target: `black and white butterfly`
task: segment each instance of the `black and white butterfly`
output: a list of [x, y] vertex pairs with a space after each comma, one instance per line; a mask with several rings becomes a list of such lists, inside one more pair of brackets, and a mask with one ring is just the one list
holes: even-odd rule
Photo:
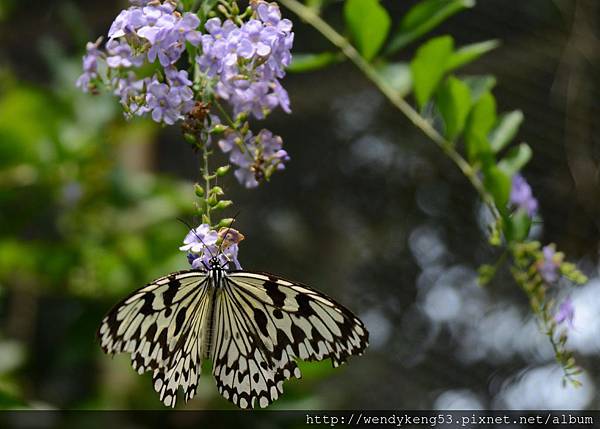
[[316, 290], [268, 273], [230, 270], [213, 257], [203, 270], [180, 271], [158, 279], [133, 293], [113, 308], [102, 321], [98, 334], [103, 350], [109, 354], [127, 352], [131, 354], [133, 368], [140, 374], [151, 370], [155, 389], [166, 406], [175, 406], [177, 391], [181, 386], [186, 402], [196, 394], [203, 359], [210, 359], [217, 387], [222, 396], [242, 408], [265, 407], [282, 395], [284, 380], [302, 377], [295, 360], [323, 360], [331, 357], [334, 368], [344, 363], [350, 355], [361, 355], [368, 343], [368, 333], [362, 322], [347, 309]]

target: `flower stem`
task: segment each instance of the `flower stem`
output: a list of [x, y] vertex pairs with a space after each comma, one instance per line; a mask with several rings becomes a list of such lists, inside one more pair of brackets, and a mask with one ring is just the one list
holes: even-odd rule
[[296, 0], [277, 0], [283, 5], [318, 31], [335, 46], [340, 49], [343, 54], [354, 63], [357, 68], [382, 92], [395, 107], [399, 110], [418, 128], [442, 150], [456, 165], [479, 194], [484, 202], [490, 209], [495, 217], [499, 219], [500, 215], [491, 195], [486, 190], [481, 180], [477, 174], [477, 170], [470, 165], [461, 154], [456, 151], [452, 143], [446, 139], [381, 77], [373, 66], [365, 60], [355, 48], [351, 45], [347, 39], [340, 34], [317, 14], [314, 9], [308, 7]]
[[210, 195], [212, 194], [211, 189], [211, 185], [209, 165], [209, 157], [211, 153], [207, 146], [203, 144], [202, 148], [203, 158], [203, 166], [201, 170], [205, 184], [204, 197], [204, 204], [203, 223], [208, 223], [206, 224], [212, 225], [211, 220], [211, 206], [209, 202]]
[[238, 128], [237, 127], [235, 123], [229, 114], [221, 104], [215, 97], [214, 102], [214, 104], [217, 108], [221, 114], [226, 120], [227, 123], [234, 129]]

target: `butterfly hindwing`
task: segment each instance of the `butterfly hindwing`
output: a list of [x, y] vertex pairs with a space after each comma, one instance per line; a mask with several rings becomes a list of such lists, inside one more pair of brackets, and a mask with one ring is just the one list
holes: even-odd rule
[[305, 286], [285, 280], [269, 274], [238, 271], [229, 273], [224, 277], [222, 291], [217, 306], [216, 333], [213, 351], [213, 372], [220, 392], [228, 399], [243, 408], [264, 407], [279, 397], [282, 392], [283, 381], [292, 377], [300, 378], [301, 374], [295, 362], [296, 358], [307, 360], [320, 360], [331, 358], [334, 366], [339, 366], [351, 355], [360, 355], [368, 343], [368, 334], [362, 322], [348, 310], [323, 294]]
[[203, 326], [208, 320], [207, 316], [210, 303], [209, 277], [202, 271], [184, 271], [161, 278], [134, 292], [111, 310], [103, 320], [98, 333], [102, 348], [108, 354], [123, 352], [131, 353], [132, 365], [140, 374], [146, 371], [153, 371], [153, 381], [155, 390], [159, 393], [160, 399], [168, 406], [174, 406], [178, 387], [183, 387], [186, 400], [194, 396], [200, 374], [204, 343], [202, 336], [204, 332]]
[[215, 304], [215, 312], [216, 316], [214, 329], [215, 333], [212, 350], [213, 372], [219, 392], [227, 399], [242, 408], [264, 407], [279, 397], [283, 390], [283, 379], [273, 360], [272, 350], [265, 346], [257, 332], [257, 328], [252, 317], [253, 310], [246, 301], [238, 299], [238, 293], [232, 283], [225, 280], [220, 294]]

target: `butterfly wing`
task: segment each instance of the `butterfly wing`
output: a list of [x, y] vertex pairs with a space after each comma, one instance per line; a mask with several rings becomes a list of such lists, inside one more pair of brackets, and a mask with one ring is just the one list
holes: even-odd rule
[[303, 285], [285, 280], [270, 274], [238, 271], [228, 273], [223, 279], [223, 284], [215, 304], [215, 333], [212, 345], [213, 372], [219, 391], [223, 396], [242, 408], [265, 407], [278, 398], [282, 391], [283, 381], [292, 377], [300, 378], [301, 374], [295, 362], [296, 358], [307, 360], [323, 360], [331, 357], [334, 366], [338, 366], [346, 361], [349, 356], [362, 354], [368, 343], [368, 333], [362, 322], [347, 309], [323, 294]]
[[133, 367], [140, 374], [146, 371], [153, 371], [154, 388], [159, 394], [162, 401], [168, 406], [175, 406], [177, 388], [182, 385], [187, 400], [194, 396], [199, 378], [204, 350], [203, 336], [210, 311], [211, 299], [209, 284], [211, 280], [204, 271], [182, 271], [158, 279], [133, 293], [113, 308], [102, 321], [98, 334], [103, 350], [108, 354], [123, 352], [130, 353]]

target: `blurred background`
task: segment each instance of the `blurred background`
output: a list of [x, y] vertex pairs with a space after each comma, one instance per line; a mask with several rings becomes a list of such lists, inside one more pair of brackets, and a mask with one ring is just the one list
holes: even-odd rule
[[[476, 284], [476, 268], [498, 257], [486, 242], [485, 214], [473, 189], [442, 153], [403, 118], [350, 64], [340, 64], [323, 71], [288, 76], [284, 81], [292, 100], [293, 115], [277, 112], [263, 125], [282, 135], [292, 158], [288, 169], [257, 190], [246, 191], [230, 178], [223, 185], [240, 212], [237, 226], [246, 236], [239, 255], [244, 268], [270, 271], [315, 286], [351, 308], [365, 321], [372, 337], [367, 354], [334, 371], [329, 362], [302, 365], [304, 380], [288, 382], [274, 409], [354, 409], [600, 408], [600, 281], [598, 269], [600, 202], [598, 167], [600, 159], [600, 4], [594, 0], [487, 0], [447, 21], [435, 34], [450, 33], [460, 45], [498, 37], [503, 45], [464, 71], [497, 75], [499, 110], [523, 109], [526, 119], [518, 137], [534, 148], [534, 159], [524, 172], [539, 200], [544, 221], [533, 233], [544, 242], [554, 241], [591, 279], [573, 295], [576, 312], [570, 343], [584, 369], [582, 388], [563, 387], [561, 369], [554, 364], [552, 349], [529, 315], [526, 299], [505, 271], [484, 289]], [[176, 127], [163, 129], [148, 121], [124, 122], [116, 99], [82, 94], [75, 87], [85, 43], [106, 33], [114, 17], [127, 3], [121, 0], [0, 0], [0, 407], [9, 408], [108, 409], [162, 409], [148, 374], [139, 377], [131, 368], [127, 356], [106, 357], [97, 345], [94, 334], [104, 313], [122, 297], [162, 274], [187, 267], [186, 256], [177, 250], [187, 230], [176, 218], [193, 219], [193, 183], [198, 177], [198, 161]], [[183, 407], [194, 409], [232, 409], [232, 405], [218, 395], [212, 377], [205, 372], [196, 398]], [[320, 36], [294, 18], [297, 52], [318, 52], [330, 48]], [[396, 21], [415, 1], [385, 1]], [[338, 23], [342, 5], [340, 1], [326, 10], [326, 19]], [[413, 53], [409, 49], [398, 57], [407, 60]]]

